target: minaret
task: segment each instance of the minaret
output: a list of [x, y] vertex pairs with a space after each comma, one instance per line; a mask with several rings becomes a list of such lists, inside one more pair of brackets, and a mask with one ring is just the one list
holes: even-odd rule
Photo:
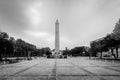
[[55, 23], [55, 53], [58, 54], [59, 54], [59, 50], [60, 46], [59, 41], [59, 23], [58, 18]]

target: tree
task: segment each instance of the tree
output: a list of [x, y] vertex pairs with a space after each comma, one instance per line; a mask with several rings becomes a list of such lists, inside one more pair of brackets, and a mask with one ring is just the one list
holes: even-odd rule
[[[10, 42], [9, 40], [5, 39], [0, 39], [0, 53], [4, 55], [5, 57], [5, 59], [6, 61], [9, 54], [10, 56], [11, 52], [12, 54], [14, 49], [13, 46]], [[2, 58], [2, 55], [0, 55], [1, 57]], [[1, 60], [2, 60], [3, 59], [1, 59]]]
[[115, 27], [112, 32], [113, 32], [114, 37], [116, 40], [120, 40], [120, 19], [119, 19], [115, 26]]
[[93, 55], [97, 56], [96, 55], [99, 51], [101, 54], [100, 58], [102, 58], [102, 52], [105, 51], [105, 52], [108, 51], [108, 47], [107, 47], [105, 38], [100, 38], [102, 39], [99, 39], [95, 41], [91, 42], [90, 46], [91, 44], [91, 53], [92, 51]]
[[14, 48], [12, 43], [8, 40], [6, 40], [4, 45], [5, 49], [5, 60], [7, 60], [7, 56], [8, 57], [14, 52]]
[[[38, 50], [39, 53], [39, 49], [36, 48], [36, 46], [27, 42], [23, 41], [25, 40], [19, 39], [15, 40], [14, 37], [10, 37], [9, 39], [9, 35], [5, 32], [0, 32], [0, 59], [1, 61], [3, 56], [4, 56], [6, 61], [8, 59], [6, 58], [12, 56], [16, 57], [17, 55], [17, 58], [22, 57], [28, 57], [26, 58], [30, 57], [30, 58], [35, 55], [38, 54], [37, 51]], [[50, 50], [48, 48], [45, 49]]]
[[13, 56], [14, 58], [15, 54], [15, 38], [14, 37], [10, 37], [9, 40], [12, 45], [13, 45], [13, 49], [14, 49], [12, 54], [11, 52], [11, 56]]
[[115, 26], [115, 27], [112, 33], [112, 37], [116, 40], [116, 48], [115, 46], [116, 50], [116, 56], [118, 59], [118, 49], [120, 46], [120, 19], [119, 19]]
[[67, 48], [67, 46], [65, 50], [63, 50], [63, 55], [69, 55], [69, 50]]
[[[118, 40], [116, 40], [113, 36], [113, 34], [108, 34], [105, 38], [106, 44], [109, 49], [111, 49], [111, 52], [115, 59], [117, 58], [118, 52], [117, 53], [118, 49]], [[114, 54], [113, 50], [114, 52], [114, 47], [116, 49], [116, 55], [115, 54]]]
[[47, 56], [52, 54], [51, 51], [52, 50], [48, 47], [44, 47], [46, 48], [42, 48], [41, 47], [40, 52], [42, 56], [44, 55], [48, 55]]
[[4, 53], [4, 45], [3, 47], [4, 43], [4, 39], [2, 38], [0, 38], [0, 61], [2, 61], [2, 56]]
[[10, 55], [10, 53], [13, 49], [12, 45], [11, 44], [8, 39], [9, 39], [9, 35], [5, 32], [0, 32], [0, 60], [2, 60], [2, 55], [6, 56], [5, 57], [5, 60], [7, 60], [8, 52]]
[[96, 44], [97, 46], [96, 41], [92, 41], [90, 44], [91, 47], [89, 51], [91, 55], [96, 56], [97, 54], [97, 49]]
[[0, 38], [5, 39], [9, 39], [9, 35], [5, 32], [0, 32]]
[[102, 53], [104, 50], [105, 52], [108, 51], [108, 48], [106, 44], [105, 45], [106, 42], [104, 37], [102, 40], [99, 40], [97, 45], [98, 47], [98, 52], [100, 52], [101, 54], [100, 58], [102, 58]]
[[84, 46], [79, 46], [81, 47], [76, 47], [72, 49], [71, 48], [71, 52], [70, 50], [72, 56], [83, 56], [83, 52], [85, 52], [85, 50]]

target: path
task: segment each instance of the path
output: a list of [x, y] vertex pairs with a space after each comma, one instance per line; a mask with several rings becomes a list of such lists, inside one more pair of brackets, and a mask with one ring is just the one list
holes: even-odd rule
[[120, 64], [117, 63], [105, 62], [93, 60], [89, 60], [84, 58], [77, 58], [59, 59], [51, 59], [39, 58], [34, 60], [28, 61], [26, 61], [18, 63], [5, 65], [0, 66], [0, 80], [120, 80]]

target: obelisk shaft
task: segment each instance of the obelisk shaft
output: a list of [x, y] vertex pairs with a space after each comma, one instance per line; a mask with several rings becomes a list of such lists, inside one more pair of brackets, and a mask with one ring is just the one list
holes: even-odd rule
[[56, 20], [55, 25], [55, 50], [56, 54], [59, 54], [59, 46], [60, 48], [59, 39], [59, 24], [58, 20]]

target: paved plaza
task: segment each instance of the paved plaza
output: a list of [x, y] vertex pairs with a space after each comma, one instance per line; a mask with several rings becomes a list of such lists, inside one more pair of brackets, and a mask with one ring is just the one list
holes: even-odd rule
[[29, 61], [25, 61], [18, 63], [12, 64], [0, 65], [0, 80], [120, 80], [120, 63], [104, 62], [103, 61], [89, 60], [88, 58], [84, 58], [78, 57], [80, 58], [76, 58], [60, 59], [53, 59], [39, 58]]

